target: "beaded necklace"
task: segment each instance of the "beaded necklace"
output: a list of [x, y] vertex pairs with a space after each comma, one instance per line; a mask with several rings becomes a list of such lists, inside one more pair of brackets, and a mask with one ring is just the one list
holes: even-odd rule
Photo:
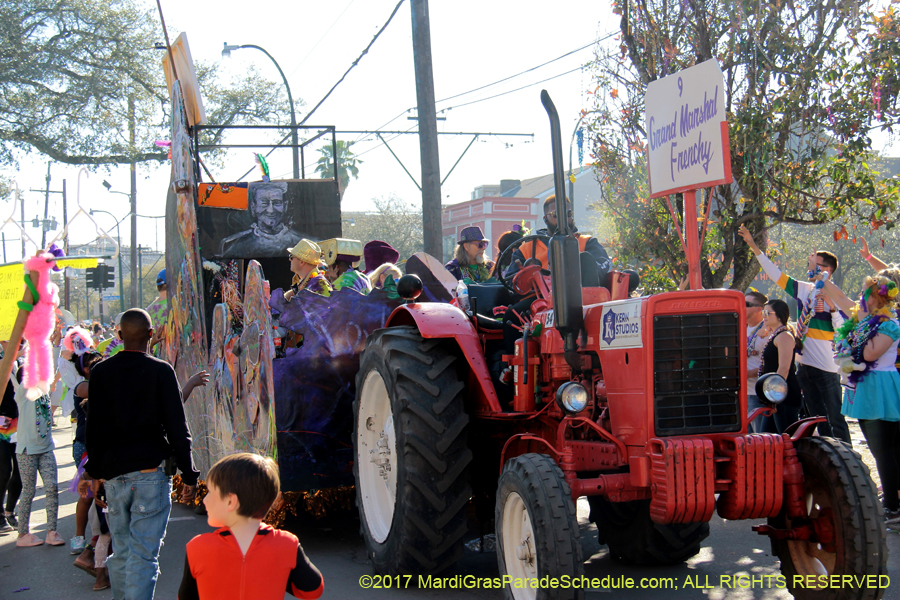
[[490, 276], [490, 269], [488, 268], [487, 263], [480, 263], [471, 264], [461, 268], [465, 276], [467, 276], [475, 282], [480, 283], [486, 281]]
[[[770, 343], [771, 344], [775, 337], [781, 333], [787, 330], [787, 326], [783, 325], [774, 330], [770, 336], [768, 337], [766, 345], [764, 346], [763, 353]], [[765, 374], [763, 370], [764, 366], [764, 361], [761, 361], [760, 366], [758, 370], [758, 376], [760, 377]]]
[[876, 361], [867, 361], [864, 357], [864, 350], [867, 345], [878, 333], [881, 324], [894, 317], [894, 311], [887, 307], [874, 311], [860, 321], [857, 306], [851, 312], [851, 317], [840, 327], [835, 336], [835, 352], [836, 358], [842, 357], [851, 359], [853, 363], [865, 366], [860, 370], [854, 370], [849, 373], [849, 382], [855, 386], [870, 371]]
[[754, 345], [757, 338], [758, 334], [762, 329], [764, 325], [764, 321], [761, 321], [753, 331], [748, 339], [747, 346], [747, 352], [748, 356], [755, 356], [761, 354], [761, 352], [755, 349]]

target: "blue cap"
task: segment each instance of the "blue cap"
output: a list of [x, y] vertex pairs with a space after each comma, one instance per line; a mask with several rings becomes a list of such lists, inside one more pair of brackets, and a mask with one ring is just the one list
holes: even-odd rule
[[166, 269], [162, 269], [158, 274], [157, 276], [156, 283], [157, 286], [166, 285]]

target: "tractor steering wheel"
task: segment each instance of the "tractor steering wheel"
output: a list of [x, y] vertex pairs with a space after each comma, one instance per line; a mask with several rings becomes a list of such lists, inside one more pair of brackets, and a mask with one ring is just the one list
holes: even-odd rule
[[[521, 238], [509, 245], [498, 257], [497, 262], [501, 264], [508, 253], [510, 256], [518, 247], [527, 242], [542, 241], [549, 249], [550, 236], [543, 234], [532, 234]], [[509, 292], [513, 294], [519, 294], [513, 287], [512, 283], [513, 277], [524, 269], [524, 264], [523, 268], [511, 277], [507, 277], [504, 273], [500, 272], [497, 276], [498, 279]], [[548, 265], [542, 265], [541, 272], [544, 275], [549, 275], [549, 270], [545, 268]]]

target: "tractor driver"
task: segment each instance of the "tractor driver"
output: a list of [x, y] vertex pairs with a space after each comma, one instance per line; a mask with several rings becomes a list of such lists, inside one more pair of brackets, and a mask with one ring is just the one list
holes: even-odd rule
[[[611, 278], [609, 274], [612, 264], [608, 254], [596, 238], [582, 234], [578, 234], [570, 201], [566, 201], [568, 222], [570, 229], [578, 240], [580, 252], [587, 253], [593, 257], [596, 263], [597, 273], [599, 284], [611, 290]], [[511, 268], [507, 271], [507, 276], [512, 276], [531, 259], [535, 259], [540, 262], [542, 268], [549, 268], [548, 247], [542, 239], [524, 243], [513, 252]], [[552, 236], [556, 234], [558, 229], [558, 219], [555, 195], [551, 194], [543, 202], [543, 218], [546, 228], [538, 230], [534, 234]], [[629, 275], [629, 293], [633, 292], [639, 284], [639, 276], [635, 271], [625, 270]], [[583, 283], [586, 286], [591, 284], [591, 278], [583, 273]]]
[[[596, 238], [588, 235], [578, 234], [575, 225], [571, 202], [566, 201], [569, 228], [578, 241], [579, 249], [582, 254], [582, 283], [585, 287], [600, 285], [612, 289], [610, 272], [612, 264], [608, 254]], [[506, 272], [506, 277], [511, 277], [524, 266], [539, 261], [543, 269], [549, 267], [548, 247], [543, 240], [532, 240], [521, 245], [514, 251], [510, 268]], [[530, 307], [534, 299], [531, 295], [512, 305], [505, 315], [503, 321], [504, 346], [507, 354], [514, 354], [515, 342], [522, 334], [512, 325], [521, 326], [517, 313], [527, 320]], [[544, 223], [548, 227], [534, 232], [539, 235], [553, 236], [557, 233], [559, 225], [555, 195], [550, 195], [543, 202]], [[596, 264], [597, 279], [592, 280], [591, 273], [585, 272], [585, 254], [591, 256]], [[629, 293], [633, 292], [639, 284], [639, 276], [634, 270], [624, 270], [629, 276]], [[505, 384], [510, 382], [513, 374], [511, 367], [507, 366], [500, 375], [500, 381]]]

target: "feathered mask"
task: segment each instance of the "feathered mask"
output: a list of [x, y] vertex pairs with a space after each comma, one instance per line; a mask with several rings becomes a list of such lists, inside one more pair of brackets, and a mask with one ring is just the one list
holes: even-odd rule
[[94, 343], [90, 333], [86, 330], [80, 327], [71, 327], [65, 335], [63, 342], [64, 348], [78, 356], [80, 356], [93, 347]]

